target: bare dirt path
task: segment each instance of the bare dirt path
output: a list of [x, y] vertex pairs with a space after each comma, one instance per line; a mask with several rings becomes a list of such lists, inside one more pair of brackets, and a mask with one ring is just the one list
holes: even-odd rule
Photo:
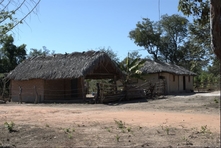
[[42, 107], [37, 106], [37, 107], [23, 105], [19, 106], [15, 106], [7, 107], [1, 107], [0, 112], [1, 112], [0, 119], [2, 125], [6, 121], [13, 121], [20, 124], [28, 124], [33, 125], [44, 126], [47, 124], [54, 127], [63, 127], [68, 126], [74, 123], [85, 124], [92, 122], [98, 122], [109, 123], [115, 120], [121, 120], [129, 124], [138, 125], [142, 126], [155, 127], [161, 125], [170, 125], [176, 127], [183, 126], [189, 128], [198, 127], [206, 125], [214, 132], [218, 132], [220, 129], [220, 114], [215, 114], [207, 115], [209, 114], [189, 113], [182, 113], [163, 111], [165, 112], [159, 111], [143, 111], [119, 110], [114, 111], [100, 110], [102, 111], [96, 110], [88, 110], [90, 109], [84, 110], [68, 109], [57, 107], [50, 108]]
[[218, 134], [220, 138], [220, 103], [215, 102], [220, 102], [220, 97], [219, 92], [207, 93], [191, 95], [173, 96], [169, 96], [166, 98], [159, 100], [149, 100], [148, 102], [142, 101], [134, 103], [110, 104], [109, 105], [97, 104], [36, 104], [20, 104], [12, 103], [0, 105], [0, 125], [4, 125], [4, 122], [8, 121], [12, 121], [18, 125], [22, 125], [37, 126], [43, 128], [47, 127], [58, 128], [65, 128], [75, 125], [88, 127], [92, 130], [94, 125], [99, 124], [106, 127], [112, 127], [115, 121], [121, 121], [132, 127], [142, 127], [154, 129], [158, 129], [159, 132], [159, 127], [169, 127], [179, 129], [189, 129], [206, 127], [210, 132]]

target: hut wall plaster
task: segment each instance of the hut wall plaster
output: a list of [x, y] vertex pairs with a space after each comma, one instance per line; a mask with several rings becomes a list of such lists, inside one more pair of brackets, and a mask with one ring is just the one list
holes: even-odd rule
[[[186, 76], [174, 74], [163, 72], [161, 73], [156, 73], [148, 74], [142, 77], [146, 80], [138, 80], [138, 86], [146, 82], [144, 81], [148, 81], [154, 84], [154, 83], [159, 82], [159, 76], [163, 76], [166, 84], [165, 87], [165, 93], [168, 94], [183, 92], [191, 92], [189, 91], [193, 90], [193, 76], [184, 75]], [[185, 85], [186, 89], [184, 91], [183, 86], [184, 86], [183, 81], [183, 77], [185, 77]], [[190, 82], [189, 80], [190, 77]]]
[[[38, 79], [34, 79], [32, 80], [25, 80], [21, 81], [15, 80], [11, 80], [11, 97], [12, 101], [16, 101], [15, 102], [19, 101], [19, 94], [20, 92], [19, 85], [22, 89], [22, 101], [30, 103], [32, 103], [36, 100], [35, 99], [36, 91], [37, 91], [39, 96], [39, 102], [42, 102], [44, 99], [44, 80]], [[34, 85], [36, 88], [36, 90], [35, 92], [35, 90]]]
[[57, 80], [45, 80], [45, 94], [44, 92], [45, 96], [45, 100], [56, 100], [67, 99], [71, 99], [71, 83], [70, 79], [59, 79]]

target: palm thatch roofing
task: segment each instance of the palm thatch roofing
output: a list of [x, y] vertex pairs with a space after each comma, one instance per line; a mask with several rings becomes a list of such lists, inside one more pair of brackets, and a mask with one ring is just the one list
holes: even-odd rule
[[190, 71], [180, 66], [173, 64], [166, 63], [153, 61], [151, 60], [147, 60], [144, 64], [144, 66], [139, 70], [144, 74], [159, 73], [164, 72], [180, 75], [196, 75], [196, 73]]
[[83, 76], [86, 78], [112, 78], [115, 74], [119, 79], [122, 75], [122, 72], [106, 53], [97, 51], [89, 51], [85, 52], [74, 52], [70, 54], [55, 54], [51, 56], [36, 56], [32, 58], [28, 59], [24, 61], [20, 64], [12, 71], [8, 74], [7, 79], [19, 80], [40, 79], [47, 79], [45, 80], [54, 79], [69, 79], [78, 78]]

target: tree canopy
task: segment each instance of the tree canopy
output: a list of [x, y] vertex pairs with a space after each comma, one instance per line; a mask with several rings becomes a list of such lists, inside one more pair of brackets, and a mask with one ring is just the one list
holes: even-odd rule
[[[175, 14], [170, 16], [166, 15], [163, 15], [161, 20], [157, 22], [150, 21], [150, 19], [144, 17], [141, 23], [140, 21], [136, 24], [136, 28], [129, 32], [129, 37], [133, 40], [136, 45], [143, 47], [147, 50], [148, 53], [152, 55], [153, 60], [167, 62], [172, 63], [183, 66], [190, 70], [193, 65], [194, 65], [194, 61], [200, 62], [205, 60], [205, 54], [209, 51], [202, 46], [206, 44], [201, 44], [202, 41], [192, 37], [198, 37], [197, 30], [198, 28], [194, 30], [195, 24], [190, 24], [188, 20], [184, 17]], [[208, 27], [204, 30], [208, 32]], [[185, 65], [184, 63], [188, 63], [190, 65]], [[203, 50], [201, 50], [201, 46]]]
[[25, 59], [26, 59], [26, 46], [27, 45], [23, 44], [19, 46], [14, 45], [14, 40], [12, 36], [13, 35], [8, 35], [10, 36], [6, 36], [2, 42], [2, 48], [0, 50], [0, 73], [8, 72], [12, 70], [20, 63]]
[[210, 22], [210, 26], [211, 32], [210, 30], [211, 40], [211, 48], [219, 60], [221, 60], [221, 16], [221, 1], [219, 0], [179, 0], [178, 10], [182, 11], [184, 15], [193, 15], [194, 19], [194, 21], [198, 23], [202, 26], [207, 25], [209, 21]]
[[54, 54], [56, 52], [54, 50], [50, 51], [49, 48], [48, 50], [46, 46], [41, 47], [44, 49], [39, 49], [31, 48], [29, 54], [28, 53], [27, 58], [30, 58], [36, 56], [46, 56]]

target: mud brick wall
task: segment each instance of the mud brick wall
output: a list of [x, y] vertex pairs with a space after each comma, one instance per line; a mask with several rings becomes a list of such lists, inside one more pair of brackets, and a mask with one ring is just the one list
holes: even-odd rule
[[[20, 81], [16, 80], [11, 80], [11, 84], [10, 88], [11, 96], [12, 101], [16, 102], [19, 101], [19, 94], [20, 92], [19, 85], [22, 89], [22, 101], [25, 102], [30, 103], [34, 103], [36, 95], [36, 92], [37, 91], [39, 98], [39, 102], [42, 102], [44, 99], [44, 80], [38, 79], [35, 79], [31, 80], [24, 80]], [[35, 88], [36, 86], [36, 90], [35, 91]]]

